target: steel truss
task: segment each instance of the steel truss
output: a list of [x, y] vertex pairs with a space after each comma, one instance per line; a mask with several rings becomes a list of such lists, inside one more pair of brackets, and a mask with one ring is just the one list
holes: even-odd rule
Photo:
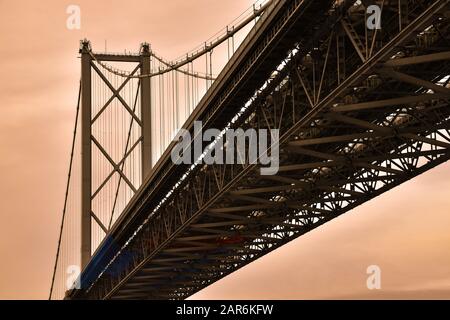
[[234, 126], [244, 128], [280, 129], [280, 170], [275, 176], [261, 176], [257, 164], [200, 165], [142, 226], [100, 276], [84, 289], [80, 297], [98, 299], [182, 299], [301, 235], [449, 159], [450, 155], [450, 88], [449, 1], [387, 1], [374, 1], [383, 8], [382, 30], [367, 31], [365, 27], [365, 7], [350, 1], [310, 19], [304, 27], [314, 30], [313, 34], [300, 34], [284, 62], [283, 68], [273, 72], [266, 86], [262, 89]]

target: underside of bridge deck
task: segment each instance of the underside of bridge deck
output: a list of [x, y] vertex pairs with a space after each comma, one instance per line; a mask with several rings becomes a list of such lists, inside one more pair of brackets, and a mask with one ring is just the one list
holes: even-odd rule
[[280, 166], [277, 175], [261, 175], [258, 164], [224, 164], [198, 165], [156, 210], [157, 204], [180, 178], [185, 167], [171, 169], [170, 174], [160, 177], [168, 187], [152, 190], [143, 188], [135, 205], [130, 207], [133, 212], [132, 229], [121, 228], [122, 236], [109, 238], [108, 253], [98, 258], [85, 272], [89, 275], [83, 289], [75, 294], [76, 298], [111, 299], [182, 299], [301, 235], [449, 159], [450, 155], [450, 68], [449, 1], [389, 1], [372, 1], [382, 8], [382, 29], [367, 30], [365, 20], [366, 2], [343, 1], [338, 6], [331, 1], [281, 1], [277, 13], [263, 30], [255, 41], [253, 61], [247, 56], [248, 69], [238, 68], [249, 73], [231, 73], [224, 88], [214, 98], [204, 100], [209, 109], [194, 116], [211, 126], [223, 129], [257, 90], [256, 96], [231, 127], [280, 129]]

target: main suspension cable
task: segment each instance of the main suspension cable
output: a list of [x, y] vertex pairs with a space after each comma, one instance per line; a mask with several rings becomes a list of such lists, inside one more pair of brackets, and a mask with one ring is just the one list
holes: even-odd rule
[[67, 181], [65, 195], [64, 203], [61, 222], [58, 242], [53, 273], [52, 278], [51, 286], [49, 296], [50, 301], [53, 292], [55, 277], [58, 264], [61, 244], [66, 212], [67, 204], [68, 197], [70, 184], [74, 153], [76, 138], [78, 122], [79, 112], [81, 93], [81, 79], [79, 83], [79, 88], [77, 102], [75, 121], [72, 142], [71, 151]]
[[168, 68], [160, 69], [157, 71], [139, 75], [131, 75], [130, 72], [116, 69], [98, 60], [91, 50], [89, 52], [90, 56], [105, 69], [118, 76], [129, 78], [145, 78], [152, 77], [172, 71], [177, 71], [193, 77], [209, 80], [216, 80], [208, 72], [204, 75], [194, 72], [190, 72], [179, 68], [192, 62], [202, 56], [209, 53], [218, 46], [232, 37], [233, 49], [234, 53], [234, 35], [246, 26], [252, 21], [262, 15], [264, 12], [272, 2], [272, 0], [267, 0], [267, 2], [261, 5], [258, 9], [254, 6], [252, 14], [242, 21], [237, 26], [233, 26], [230, 30], [227, 25], [226, 34], [214, 40], [207, 44], [206, 41], [204, 47], [200, 50], [191, 54], [187, 53], [185, 58], [174, 63], [169, 62], [158, 56], [154, 53], [150, 51], [150, 55], [166, 66]]

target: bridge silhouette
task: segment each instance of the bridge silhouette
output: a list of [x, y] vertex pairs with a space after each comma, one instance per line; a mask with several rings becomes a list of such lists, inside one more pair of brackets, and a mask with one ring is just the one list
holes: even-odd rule
[[[50, 299], [183, 299], [290, 241], [406, 181], [450, 159], [450, 0], [381, 0], [377, 1], [287, 0], [267, 0], [258, 2], [230, 25], [197, 48], [171, 61], [159, 56], [148, 43], [143, 43], [138, 53], [96, 53], [87, 39], [80, 42], [81, 76], [67, 186]], [[201, 120], [203, 130], [216, 129], [222, 132], [233, 129], [279, 129], [279, 171], [273, 175], [261, 175], [259, 163], [247, 161], [241, 164], [225, 163], [207, 164], [193, 158], [193, 164], [175, 164], [170, 157], [177, 142], [174, 138], [181, 128], [196, 136], [193, 124]], [[380, 19], [379, 28], [369, 24], [369, 19]], [[209, 143], [203, 143], [204, 154], [210, 152]], [[267, 146], [267, 154], [274, 152], [273, 146]]]

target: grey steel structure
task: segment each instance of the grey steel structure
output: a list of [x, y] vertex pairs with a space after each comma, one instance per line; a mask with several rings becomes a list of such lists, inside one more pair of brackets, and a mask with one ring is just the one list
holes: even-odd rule
[[[261, 176], [257, 164], [200, 165], [190, 172], [188, 165], [174, 165], [170, 158], [171, 145], [145, 178], [140, 188], [82, 273], [82, 289], [70, 292], [70, 299], [183, 299], [252, 261], [353, 208], [449, 159], [450, 155], [450, 79], [450, 8], [448, 0], [376, 1], [280, 0], [272, 3], [187, 121], [183, 127], [192, 130], [194, 120], [202, 120], [205, 128], [225, 128], [251, 97], [255, 97], [233, 125], [242, 128], [280, 128], [280, 170], [275, 176]], [[382, 10], [381, 30], [366, 30], [366, 7], [376, 3]], [[189, 176], [170, 195], [164, 203], [159, 203], [189, 170]], [[88, 83], [83, 83], [83, 104], [88, 104]], [[142, 95], [142, 106], [149, 107], [146, 96]], [[84, 140], [87, 144], [88, 133], [83, 132]], [[92, 192], [86, 186], [86, 198]], [[84, 179], [90, 173], [86, 168]]]
[[[132, 76], [138, 72], [145, 74], [150, 71], [150, 48], [147, 43], [141, 44], [141, 51], [139, 55], [93, 54], [89, 41], [83, 40], [80, 47], [81, 59], [81, 90], [82, 94], [81, 105], [81, 120], [82, 138], [81, 146], [82, 160], [81, 239], [81, 266], [85, 269], [91, 258], [92, 247], [91, 238], [91, 225], [93, 220], [100, 226], [104, 232], [108, 233], [108, 227], [103, 224], [100, 219], [92, 209], [92, 201], [116, 171], [134, 192], [136, 191], [130, 179], [123, 170], [125, 162], [136, 147], [141, 144], [141, 173], [143, 178], [149, 174], [151, 167], [151, 132], [150, 128], [151, 120], [150, 78], [143, 78], [139, 80], [138, 91], [141, 101], [141, 116], [136, 115], [135, 105], [130, 107], [121, 95], [121, 91], [131, 78], [126, 79], [119, 87], [115, 88], [102, 71], [97, 62], [111, 61], [116, 62], [126, 62], [135, 64]], [[140, 137], [128, 148], [122, 158], [115, 162], [109, 151], [92, 132], [92, 127], [97, 119], [110, 107], [112, 102], [116, 97], [140, 128]], [[97, 188], [93, 190], [92, 185], [92, 149], [94, 145], [109, 162], [113, 169]], [[113, 94], [104, 104], [96, 114], [92, 114], [92, 73], [96, 73]]]

